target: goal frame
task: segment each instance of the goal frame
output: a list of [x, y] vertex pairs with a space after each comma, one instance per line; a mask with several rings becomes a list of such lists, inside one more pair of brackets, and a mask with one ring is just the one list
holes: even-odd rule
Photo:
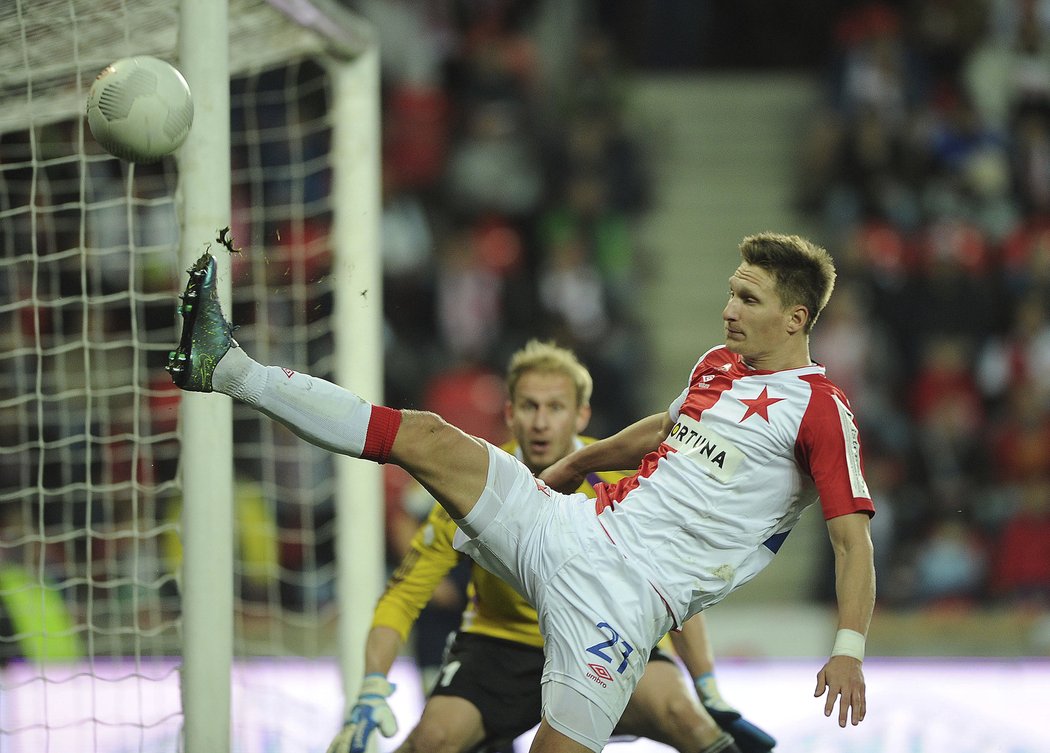
[[[323, 36], [327, 43], [325, 60], [332, 82], [332, 251], [337, 303], [333, 317], [337, 381], [351, 385], [366, 399], [380, 401], [382, 389], [380, 226], [380, 69], [376, 37], [366, 22], [325, 0], [267, 0], [297, 23]], [[231, 743], [231, 682], [234, 600], [232, 403], [228, 397], [186, 394], [179, 409], [182, 434], [183, 651], [181, 690], [184, 719], [183, 748], [188, 751], [229, 751]], [[195, 98], [195, 124], [179, 154], [182, 267], [188, 268], [217, 229], [228, 225], [231, 212], [230, 176], [229, 5], [228, 0], [180, 0], [179, 63]], [[346, 698], [353, 697], [363, 672], [363, 644], [383, 576], [383, 490], [379, 466], [339, 458], [336, 463], [336, 540], [339, 666]], [[229, 259], [219, 255], [219, 298], [230, 311]]]
[[[262, 440], [247, 410], [221, 395], [176, 394], [161, 366], [177, 338], [176, 296], [193, 261], [211, 246], [219, 264], [220, 299], [231, 316], [246, 302], [244, 282], [269, 297], [272, 280], [258, 270], [283, 254], [323, 258], [323, 277], [302, 274], [273, 292], [300, 307], [314, 293], [325, 300], [323, 335], [313, 336], [311, 313], [297, 309], [293, 368], [313, 369], [375, 402], [382, 401], [382, 349], [380, 63], [372, 25], [335, 0], [16, 0], [0, 10], [11, 44], [0, 47], [5, 64], [0, 81], [0, 133], [6, 136], [0, 192], [6, 270], [15, 268], [2, 309], [15, 335], [0, 364], [17, 376], [1, 402], [20, 418], [16, 439], [0, 448], [12, 515], [0, 546], [0, 559], [9, 551], [39, 593], [48, 588], [78, 613], [71, 627], [27, 628], [1, 637], [16, 650], [32, 636], [86, 637], [74, 655], [37, 652], [44, 662], [20, 662], [11, 680], [0, 671], [5, 717], [0, 722], [0, 747], [40, 749], [85, 730], [98, 741], [129, 732], [143, 740], [178, 737], [178, 750], [229, 752], [240, 721], [241, 657], [299, 653], [284, 632], [309, 628], [307, 656], [337, 665], [347, 700], [355, 697], [363, 672], [363, 645], [384, 577], [384, 494], [380, 467], [305, 447], [290, 460], [265, 442], [284, 429], [269, 425]], [[118, 162], [92, 141], [83, 116], [90, 79], [110, 61], [137, 53], [168, 59], [184, 73], [194, 95], [195, 119], [186, 141], [159, 169]], [[278, 527], [278, 493], [306, 488], [268, 477], [258, 505], [274, 516], [263, 564], [246, 561], [244, 518], [236, 519], [248, 473], [267, 477], [283, 461], [318, 468], [321, 454], [325, 477], [294, 502], [311, 513], [303, 524]], [[266, 180], [265, 149], [287, 137], [291, 150], [280, 165], [307, 154], [279, 180], [313, 190], [306, 204], [291, 208], [305, 190], [278, 204], [240, 189]], [[278, 87], [281, 113], [310, 120], [288, 121], [252, 146], [237, 118], [254, 117], [254, 91], [268, 98]], [[269, 318], [244, 316], [243, 341], [264, 360], [278, 350], [257, 332]], [[228, 225], [248, 234], [253, 253], [231, 259], [216, 237]], [[280, 542], [311, 549], [309, 578], [280, 560]], [[119, 698], [116, 681], [140, 691], [127, 701], [128, 720], [95, 698]], [[84, 687], [85, 704], [64, 716], [48, 700]], [[282, 601], [283, 585], [311, 594], [314, 622], [304, 619], [303, 603]], [[259, 615], [278, 617], [263, 637], [244, 635]], [[339, 727], [329, 690], [322, 705], [333, 736]], [[302, 239], [290, 232], [314, 220], [324, 233]], [[250, 453], [232, 433], [249, 422]], [[274, 71], [305, 73], [304, 80], [267, 78]], [[326, 153], [300, 151], [306, 137]], [[52, 500], [57, 514], [44, 521], [44, 503]], [[324, 354], [319, 364], [310, 353], [319, 341]], [[0, 598], [25, 590], [4, 585]]]

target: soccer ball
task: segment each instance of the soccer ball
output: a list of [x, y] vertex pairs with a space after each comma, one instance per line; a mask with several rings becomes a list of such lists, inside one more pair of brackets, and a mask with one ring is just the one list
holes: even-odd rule
[[175, 151], [185, 140], [191, 127], [194, 110], [190, 90], [183, 75], [167, 62], [151, 56], [136, 56], [117, 60], [101, 71], [90, 88], [87, 104], [87, 117], [90, 130], [97, 142], [109, 153], [119, 158], [135, 162], [154, 162]]

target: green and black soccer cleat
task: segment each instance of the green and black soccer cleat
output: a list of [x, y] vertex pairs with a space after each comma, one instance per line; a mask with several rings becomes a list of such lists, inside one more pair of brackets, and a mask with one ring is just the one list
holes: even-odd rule
[[170, 352], [166, 369], [170, 374], [175, 385], [186, 391], [212, 392], [212, 375], [219, 361], [236, 343], [232, 336], [235, 328], [228, 323], [223, 315], [216, 288], [216, 260], [206, 251], [188, 271], [189, 278], [179, 310], [183, 317], [183, 328], [180, 342], [177, 348]]

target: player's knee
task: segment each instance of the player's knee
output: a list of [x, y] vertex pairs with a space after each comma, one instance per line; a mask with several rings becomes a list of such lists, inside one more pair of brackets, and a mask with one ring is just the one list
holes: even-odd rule
[[464, 746], [461, 737], [453, 734], [451, 729], [447, 725], [428, 723], [421, 723], [409, 734], [404, 743], [399, 749], [398, 753], [459, 753]]
[[391, 451], [391, 460], [406, 467], [411, 471], [413, 466], [422, 462], [440, 448], [446, 436], [454, 428], [437, 414], [427, 411], [401, 410], [401, 423]]
[[400, 429], [401, 432], [409, 432], [422, 435], [435, 433], [442, 425], [447, 423], [438, 414], [428, 411], [420, 411], [418, 410], [402, 409], [402, 423]]
[[439, 446], [443, 443], [453, 440], [462, 433], [439, 415], [429, 411], [414, 411], [404, 410], [402, 414], [402, 424], [399, 434], [411, 435], [414, 442], [421, 448]]
[[667, 699], [659, 713], [665, 727], [676, 739], [687, 739], [696, 736], [703, 736], [706, 727], [716, 728], [713, 722], [707, 724], [698, 704], [692, 701], [689, 696], [677, 694]]

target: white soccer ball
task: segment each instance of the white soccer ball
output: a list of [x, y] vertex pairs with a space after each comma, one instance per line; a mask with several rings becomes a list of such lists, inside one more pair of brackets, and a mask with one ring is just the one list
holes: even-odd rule
[[154, 162], [175, 151], [186, 139], [192, 123], [194, 110], [190, 89], [183, 75], [169, 63], [151, 56], [136, 56], [117, 60], [102, 70], [90, 88], [87, 104], [87, 117], [91, 133], [103, 148], [116, 157], [135, 162]]

